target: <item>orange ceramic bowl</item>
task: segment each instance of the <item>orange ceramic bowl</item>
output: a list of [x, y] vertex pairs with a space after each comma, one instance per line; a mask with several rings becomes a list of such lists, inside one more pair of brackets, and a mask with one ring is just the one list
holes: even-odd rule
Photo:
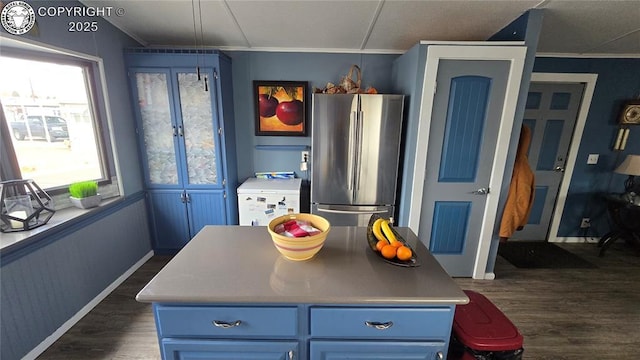
[[[308, 260], [318, 253], [322, 247], [330, 230], [330, 223], [322, 217], [314, 214], [298, 213], [300, 214], [289, 214], [278, 217], [269, 222], [268, 230], [275, 246], [282, 255], [288, 259], [296, 261]], [[321, 231], [321, 233], [311, 236], [295, 238], [279, 234], [275, 232], [275, 226], [290, 220], [308, 221], [312, 226]]]

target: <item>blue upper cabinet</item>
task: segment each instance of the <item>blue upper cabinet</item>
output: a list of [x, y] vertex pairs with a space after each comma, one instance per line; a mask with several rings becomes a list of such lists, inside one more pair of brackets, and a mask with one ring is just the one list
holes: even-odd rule
[[[211, 219], [211, 224], [237, 224], [237, 203], [235, 193], [237, 185], [237, 176], [234, 137], [231, 62], [227, 56], [212, 50], [194, 51], [190, 50], [144, 49], [127, 49], [125, 53], [132, 99], [135, 111], [145, 185], [153, 197], [153, 191], [168, 190], [183, 192], [179, 199], [190, 199], [193, 191], [210, 191], [221, 197], [216, 206], [205, 206], [200, 209], [218, 209], [216, 213], [199, 214], [189, 209], [186, 222], [193, 223], [193, 219]], [[188, 225], [191, 231], [183, 236], [188, 239], [195, 235], [195, 227]], [[185, 208], [189, 207], [188, 201], [183, 201]]]

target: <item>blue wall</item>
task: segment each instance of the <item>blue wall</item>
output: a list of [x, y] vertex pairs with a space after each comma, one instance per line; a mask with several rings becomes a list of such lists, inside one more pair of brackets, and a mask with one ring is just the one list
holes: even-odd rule
[[71, 227], [54, 234], [50, 233], [29, 248], [2, 255], [0, 274], [0, 300], [2, 316], [0, 320], [0, 359], [20, 359], [52, 334], [141, 259], [150, 251], [150, 240], [144, 199], [140, 194], [95, 216], [85, 218]]
[[411, 188], [414, 175], [414, 168], [415, 156], [418, 146], [417, 142], [418, 124], [420, 117], [423, 81], [425, 72], [426, 56], [426, 46], [417, 44], [396, 60], [393, 65], [392, 76], [394, 87], [400, 92], [405, 94], [405, 105], [403, 131], [403, 145], [401, 149], [401, 167], [397, 200], [398, 216], [398, 226], [408, 226], [408, 220], [411, 197]]
[[[612, 173], [627, 154], [640, 154], [640, 128], [632, 127], [625, 152], [617, 152], [612, 149], [618, 129], [617, 120], [622, 102], [629, 99], [634, 99], [640, 97], [640, 59], [555, 58], [538, 57], [535, 62], [534, 72], [569, 73], [589, 73], [598, 75], [594, 93], [577, 156], [577, 160], [571, 181], [563, 214], [558, 233], [562, 237], [585, 236], [602, 236], [610, 229], [604, 204], [599, 195], [608, 192], [623, 192], [626, 176]], [[587, 234], [579, 228], [582, 217], [590, 217], [592, 226]], [[601, 154], [597, 165], [586, 165], [587, 154]]]
[[224, 52], [232, 58], [233, 66], [234, 107], [236, 132], [238, 165], [238, 178], [240, 182], [260, 171], [295, 171], [298, 177], [308, 180], [310, 173], [300, 171], [300, 149], [290, 150], [281, 150], [275, 147], [271, 150], [255, 149], [261, 145], [283, 145], [310, 146], [311, 137], [255, 136], [255, 119], [253, 89], [253, 80], [273, 80], [308, 81], [308, 129], [311, 128], [310, 96], [313, 87], [324, 88], [328, 82], [338, 83], [341, 77], [347, 74], [352, 64], [358, 65], [362, 71], [362, 87], [375, 86], [380, 93], [391, 93], [391, 64], [399, 55], [336, 54], [328, 53], [238, 52]]
[[[611, 150], [618, 128], [616, 122], [623, 100], [631, 99], [640, 97], [640, 59], [569, 58], [537, 57], [533, 66], [533, 72], [562, 73], [586, 73], [599, 75], [580, 145], [557, 237], [602, 236], [609, 230], [609, 223], [601, 194], [608, 192], [622, 192], [625, 176], [612, 173], [615, 168], [627, 154], [640, 154], [640, 129], [632, 129], [626, 150], [622, 152], [615, 152]], [[523, 15], [492, 37], [491, 40], [525, 40], [528, 46], [533, 45], [533, 36], [537, 39], [541, 25], [532, 25], [532, 19], [537, 23], [542, 21], [542, 10], [535, 10]], [[583, 217], [591, 218], [591, 227], [587, 233], [578, 227]], [[600, 154], [598, 165], [586, 165], [586, 159], [591, 153]], [[520, 111], [516, 116], [516, 121], [521, 121], [524, 110]], [[521, 96], [527, 92], [523, 88]]]

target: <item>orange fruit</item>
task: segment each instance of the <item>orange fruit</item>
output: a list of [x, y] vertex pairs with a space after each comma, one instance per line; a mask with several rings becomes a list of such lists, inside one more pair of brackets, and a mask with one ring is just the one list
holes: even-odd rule
[[403, 246], [402, 246], [397, 249], [397, 253], [396, 256], [397, 256], [399, 260], [404, 261], [411, 259], [412, 255], [412, 251], [409, 247]]
[[384, 245], [386, 246], [382, 247], [381, 252], [382, 256], [387, 259], [393, 259], [396, 255], [397, 248], [391, 245]]
[[384, 240], [379, 240], [376, 244], [376, 248], [378, 251], [382, 251], [381, 250], [384, 246], [388, 245], [388, 242]]
[[404, 245], [402, 242], [398, 241], [393, 241], [395, 242], [391, 243], [391, 245], [397, 248], [398, 248]]

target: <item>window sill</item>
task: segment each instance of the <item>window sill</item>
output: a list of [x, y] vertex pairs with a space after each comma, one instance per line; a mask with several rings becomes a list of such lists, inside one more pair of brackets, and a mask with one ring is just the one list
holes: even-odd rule
[[86, 219], [106, 211], [111, 208], [124, 201], [123, 197], [119, 196], [103, 200], [98, 207], [87, 209], [81, 209], [73, 207], [64, 208], [56, 211], [47, 223], [31, 230], [5, 233], [0, 233], [0, 255], [4, 256], [9, 253], [22, 249], [41, 240], [54, 235]]

